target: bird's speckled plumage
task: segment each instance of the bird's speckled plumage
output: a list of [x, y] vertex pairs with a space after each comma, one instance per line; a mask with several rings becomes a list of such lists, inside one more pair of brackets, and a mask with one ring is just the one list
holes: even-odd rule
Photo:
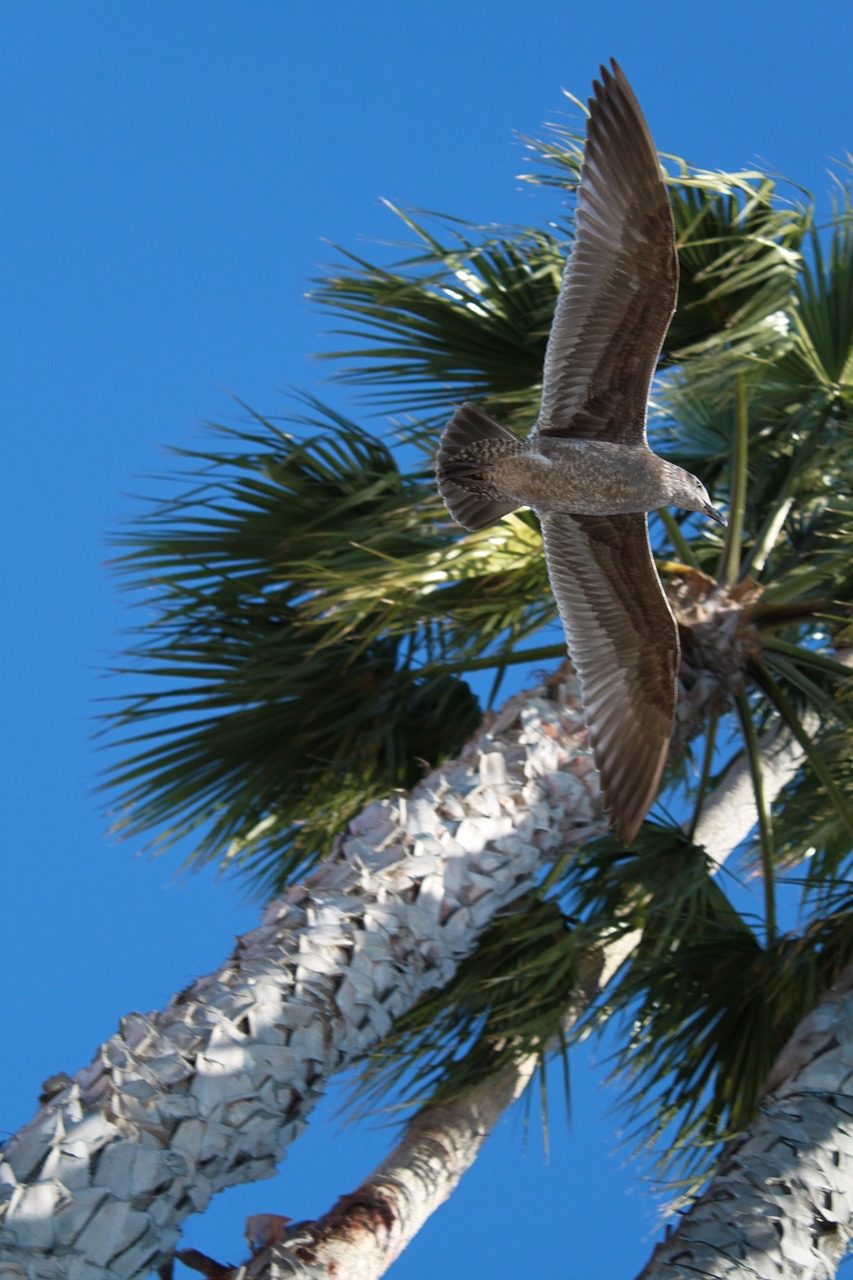
[[653, 140], [631, 88], [615, 60], [594, 85], [577, 206], [575, 242], [565, 271], [547, 347], [540, 414], [528, 441], [522, 441], [471, 403], [458, 408], [442, 436], [436, 465], [439, 489], [453, 517], [468, 530], [482, 528], [522, 505], [532, 506], [540, 518], [549, 576], [581, 687], [585, 716], [606, 807], [621, 839], [631, 843], [657, 793], [675, 715], [679, 645], [677, 627], [659, 579], [649, 543], [646, 512], [668, 504], [698, 510], [722, 522], [699, 479], [652, 453], [646, 442], [646, 415], [651, 379], [677, 301], [678, 265], [672, 216]]

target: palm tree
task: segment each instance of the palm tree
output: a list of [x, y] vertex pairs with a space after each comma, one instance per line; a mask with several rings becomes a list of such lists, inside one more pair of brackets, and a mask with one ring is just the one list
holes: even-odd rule
[[[309, 400], [284, 426], [254, 415], [204, 452], [185, 455], [181, 488], [124, 534], [121, 567], [147, 606], [132, 662], [142, 686], [114, 710], [122, 756], [112, 775], [117, 830], [151, 833], [161, 846], [191, 833], [198, 861], [218, 859], [277, 897], [218, 972], [195, 982], [158, 1015], [129, 1017], [88, 1068], [48, 1089], [42, 1110], [5, 1152], [0, 1260], [21, 1275], [138, 1275], [169, 1264], [180, 1222], [221, 1187], [270, 1173], [332, 1072], [359, 1062], [367, 1099], [392, 1087], [419, 1109], [394, 1169], [396, 1178], [429, 1118], [469, 1127], [456, 1175], [534, 1065], [607, 1017], [623, 1020], [620, 1063], [640, 1141], [660, 1143], [662, 1172], [689, 1198], [712, 1175], [724, 1142], [749, 1131], [774, 1060], [853, 958], [848, 870], [853, 829], [847, 614], [851, 598], [851, 397], [853, 393], [853, 222], [846, 201], [816, 230], [812, 203], [786, 204], [771, 180], [756, 174], [708, 175], [677, 162], [670, 183], [683, 273], [679, 309], [663, 354], [654, 428], [677, 461], [700, 473], [731, 514], [725, 537], [664, 513], [655, 528], [661, 568], [682, 632], [681, 700], [662, 811], [628, 851], [606, 837], [573, 681], [556, 628], [534, 516], [522, 512], [481, 533], [464, 535], [449, 522], [433, 488], [430, 459], [448, 406], [469, 397], [520, 429], [533, 420], [544, 347], [567, 243], [557, 231], [481, 231], [453, 220], [399, 215], [415, 242], [401, 261], [378, 265], [350, 255], [314, 292], [338, 320], [338, 373], [399, 419], [393, 444]], [[535, 177], [573, 196], [581, 144], [568, 132], [539, 150], [546, 167]], [[713, 873], [731, 853], [763, 883], [763, 911], [756, 920]], [[281, 1274], [323, 1234], [301, 1226], [252, 1262], [256, 1273]], [[557, 670], [491, 713], [506, 672], [552, 661]], [[757, 833], [747, 841], [725, 784], [749, 776]], [[790, 927], [776, 900], [797, 881], [800, 917]], [[350, 1274], [380, 1274], [400, 1245], [393, 1248]], [[701, 841], [710, 810], [719, 822], [710, 859]], [[374, 1184], [364, 1202], [392, 1212]], [[797, 1161], [796, 1177], [809, 1187], [809, 1161]], [[412, 1219], [415, 1230], [433, 1202], [423, 1199]]]

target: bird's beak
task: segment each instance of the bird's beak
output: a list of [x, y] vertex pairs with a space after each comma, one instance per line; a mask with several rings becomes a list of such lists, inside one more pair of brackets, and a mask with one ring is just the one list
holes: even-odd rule
[[726, 528], [727, 522], [723, 515], [708, 502], [703, 509], [705, 514]]

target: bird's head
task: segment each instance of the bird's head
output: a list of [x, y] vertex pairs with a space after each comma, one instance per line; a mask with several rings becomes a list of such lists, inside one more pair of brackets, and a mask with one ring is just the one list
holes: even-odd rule
[[701, 481], [689, 472], [671, 463], [666, 465], [669, 494], [668, 504], [688, 510], [700, 512], [724, 526], [727, 522], [722, 514], [712, 505], [709, 494]]

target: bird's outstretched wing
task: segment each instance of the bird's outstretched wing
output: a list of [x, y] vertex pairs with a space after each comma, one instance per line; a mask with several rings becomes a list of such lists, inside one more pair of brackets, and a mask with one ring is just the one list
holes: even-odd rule
[[567, 638], [569, 654], [580, 682], [582, 702], [596, 765], [600, 773], [603, 807], [610, 812], [617, 836], [630, 845], [656, 795], [667, 754], [676, 705], [679, 646], [677, 626], [658, 577], [649, 542], [646, 516], [642, 513], [607, 516], [542, 513], [541, 520], [549, 577]]
[[575, 241], [566, 267], [547, 347], [538, 433], [628, 443], [643, 442], [650, 382], [677, 299], [678, 265], [672, 216], [655, 147], [640, 107], [621, 69], [612, 61], [612, 71], [601, 67], [602, 83], [595, 81], [577, 204]]

